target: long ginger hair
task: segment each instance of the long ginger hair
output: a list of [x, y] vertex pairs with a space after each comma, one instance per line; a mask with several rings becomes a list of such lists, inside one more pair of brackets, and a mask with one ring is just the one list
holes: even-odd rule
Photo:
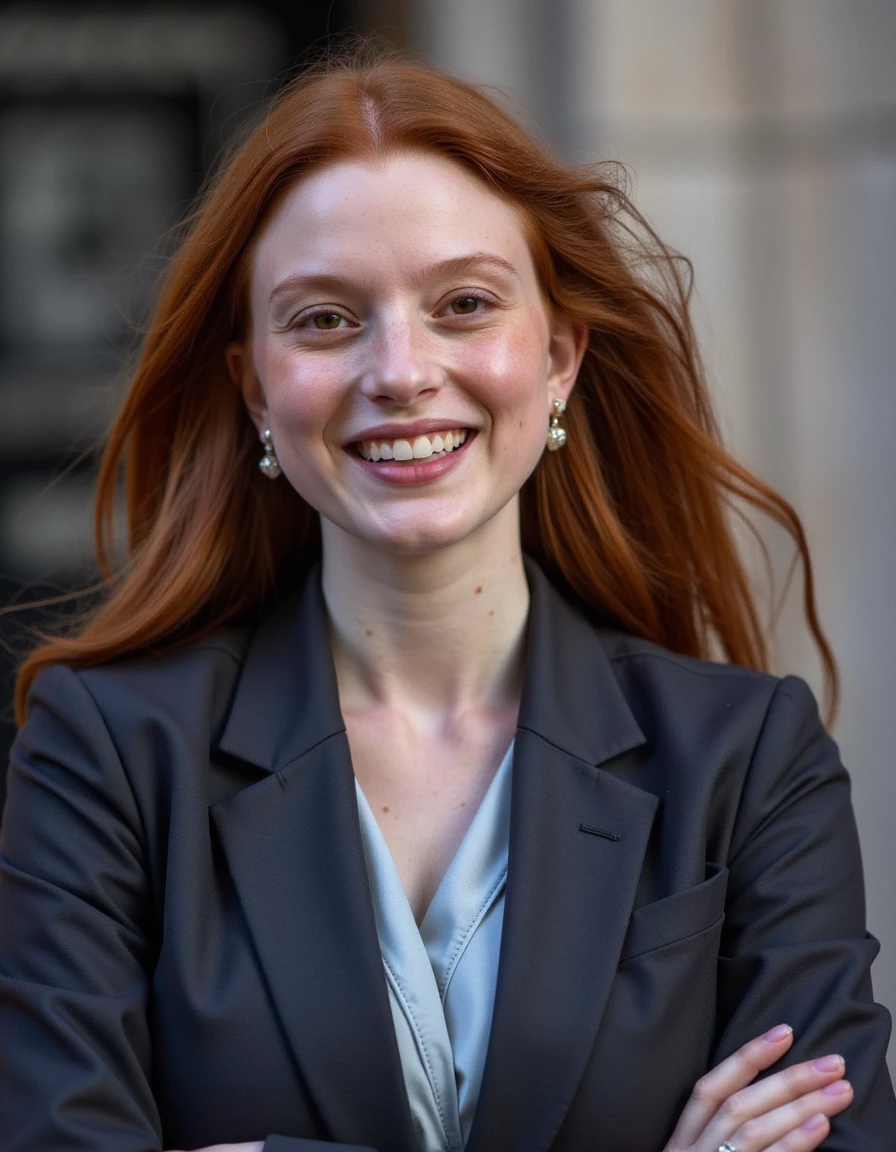
[[[725, 452], [714, 419], [689, 313], [686, 264], [663, 244], [630, 203], [612, 166], [575, 167], [559, 162], [476, 87], [397, 56], [354, 57], [311, 68], [282, 93], [206, 188], [167, 270], [126, 398], [110, 433], [99, 471], [95, 515], [96, 547], [106, 592], [100, 605], [67, 634], [44, 639], [20, 667], [15, 706], [21, 724], [29, 688], [39, 671], [54, 662], [83, 667], [182, 643], [235, 621], [254, 619], [300, 578], [321, 551], [318, 516], [286, 482], [271, 484], [257, 472], [258, 438], [225, 367], [224, 346], [246, 333], [248, 273], [253, 241], [287, 188], [316, 169], [346, 159], [374, 162], [392, 153], [414, 151], [452, 158], [521, 212], [545, 298], [555, 313], [586, 324], [591, 335], [567, 413], [568, 447], [543, 459], [521, 492], [522, 541], [557, 586], [594, 616], [680, 653], [765, 668], [768, 645], [751, 584], [732, 529], [731, 512], [746, 505], [778, 522], [791, 536], [802, 564], [804, 610], [825, 670], [829, 716], [836, 710], [837, 670], [817, 617], [809, 554], [801, 523], [792, 506]], [[115, 511], [123, 480], [128, 549], [124, 562], [114, 560]]]

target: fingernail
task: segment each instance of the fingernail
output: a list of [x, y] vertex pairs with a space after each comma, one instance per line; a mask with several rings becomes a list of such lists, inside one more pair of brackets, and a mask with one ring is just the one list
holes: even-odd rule
[[816, 1131], [824, 1125], [827, 1121], [827, 1117], [823, 1113], [818, 1113], [811, 1117], [803, 1123], [802, 1128], [807, 1131]]
[[842, 1056], [838, 1054], [833, 1054], [822, 1057], [813, 1062], [813, 1068], [820, 1072], [831, 1072], [841, 1070], [844, 1066], [844, 1061]]
[[791, 1035], [793, 1030], [788, 1024], [781, 1024], [773, 1028], [763, 1035], [763, 1040], [770, 1043], [775, 1043], [780, 1042]]
[[845, 1080], [840, 1080], [826, 1086], [823, 1090], [823, 1094], [834, 1095], [838, 1095], [847, 1093], [851, 1091], [851, 1084]]

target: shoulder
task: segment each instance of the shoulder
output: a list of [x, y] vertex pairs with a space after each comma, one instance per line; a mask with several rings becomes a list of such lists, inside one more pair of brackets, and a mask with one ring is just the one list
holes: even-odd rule
[[252, 632], [251, 627], [243, 626], [219, 631], [173, 649], [145, 652], [101, 665], [77, 669], [58, 664], [45, 669], [37, 677], [28, 698], [29, 711], [51, 705], [64, 709], [67, 703], [84, 705], [89, 700], [105, 718], [113, 720], [119, 712], [134, 719], [136, 710], [156, 710], [176, 714], [188, 709], [193, 713], [219, 713], [226, 705], [226, 700], [245, 658]]
[[593, 618], [582, 606], [572, 602], [532, 564], [528, 565], [533, 607], [529, 652], [535, 689], [532, 708], [544, 729], [550, 726], [550, 714], [557, 713], [586, 730], [580, 747], [590, 742], [605, 747], [645, 745], [650, 749], [668, 751], [667, 763], [747, 762], [767, 722], [775, 716], [797, 730], [808, 722], [820, 725], [815, 700], [809, 687], [796, 676], [779, 677], [747, 667], [682, 655]]
[[599, 627], [598, 631], [606, 655], [621, 677], [631, 676], [647, 682], [706, 686], [709, 681], [720, 688], [745, 688], [757, 691], [773, 691], [781, 679], [771, 674], [738, 665], [682, 655], [643, 638], [608, 627]]
[[158, 824], [175, 805], [202, 812], [226, 784], [213, 769], [214, 750], [227, 721], [238, 679], [251, 643], [252, 627], [225, 629], [168, 651], [148, 652], [94, 667], [75, 669], [62, 665], [49, 666], [37, 676], [29, 694], [27, 717], [10, 751], [10, 795], [18, 784], [36, 783], [75, 804], [81, 796], [101, 797], [111, 813], [124, 814], [151, 844], [165, 840]]
[[680, 715], [682, 710], [693, 716], [707, 716], [718, 722], [728, 716], [741, 718], [758, 732], [771, 712], [803, 722], [805, 717], [818, 717], [817, 699], [807, 682], [797, 675], [780, 676], [743, 666], [682, 655], [635, 636], [608, 629], [600, 629], [604, 650], [619, 684], [630, 703], [646, 718], [646, 713]]
[[684, 786], [688, 796], [705, 788], [709, 814], [720, 797], [737, 805], [729, 811], [735, 845], [759, 821], [804, 799], [804, 810], [818, 815], [815, 806], [849, 820], [849, 777], [842, 764], [838, 747], [824, 726], [812, 688], [797, 675], [777, 676], [739, 666], [681, 656], [635, 637], [610, 632], [603, 637], [605, 650], [621, 689], [646, 738], [653, 762], [662, 761], [665, 784]]
[[691, 803], [702, 796], [707, 828], [726, 827], [733, 840], [725, 852], [731, 852], [757, 823], [805, 798], [804, 811], [814, 811], [816, 803], [848, 819], [849, 781], [838, 747], [823, 724], [815, 696], [807, 683], [797, 675], [776, 676], [749, 668], [683, 656], [622, 632], [603, 635], [604, 648], [617, 683], [645, 738], [645, 769], [655, 791], [677, 790]]
[[76, 669], [58, 664], [45, 669], [37, 676], [29, 694], [27, 718], [18, 735], [13, 754], [52, 755], [55, 748], [70, 762], [74, 748], [83, 748], [88, 759], [108, 766], [117, 762], [127, 775], [155, 781], [158, 766], [178, 758], [177, 750], [201, 764], [226, 721], [233, 693], [251, 641], [252, 629], [247, 626], [222, 630], [171, 650], [142, 653], [94, 667]]

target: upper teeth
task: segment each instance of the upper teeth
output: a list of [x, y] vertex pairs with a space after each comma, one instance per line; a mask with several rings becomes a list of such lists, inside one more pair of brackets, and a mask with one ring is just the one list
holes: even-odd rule
[[428, 459], [435, 454], [450, 452], [464, 443], [467, 436], [466, 428], [419, 436], [412, 440], [401, 439], [377, 441], [367, 440], [358, 442], [359, 453], [365, 459], [373, 461], [388, 460], [404, 461]]

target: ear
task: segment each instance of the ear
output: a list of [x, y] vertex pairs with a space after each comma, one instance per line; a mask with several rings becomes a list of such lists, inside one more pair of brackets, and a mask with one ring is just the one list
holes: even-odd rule
[[548, 350], [548, 389], [551, 397], [567, 400], [573, 388], [587, 347], [589, 330], [584, 323], [561, 320], [552, 322], [550, 342]]
[[269, 427], [267, 405], [262, 386], [255, 370], [248, 342], [232, 342], [225, 347], [225, 362], [228, 373], [233, 383], [239, 388], [248, 412], [257, 430], [260, 438], [265, 429]]

